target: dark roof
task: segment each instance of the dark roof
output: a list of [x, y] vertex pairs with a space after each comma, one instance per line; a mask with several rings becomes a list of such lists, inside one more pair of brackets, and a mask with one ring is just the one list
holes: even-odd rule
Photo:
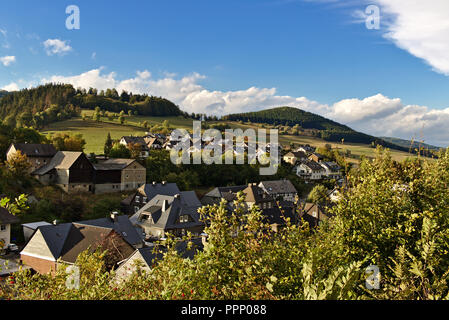
[[18, 218], [10, 213], [5, 208], [1, 207], [0, 208], [0, 224], [11, 224], [18, 223], [20, 222], [19, 218]]
[[49, 144], [37, 144], [17, 143], [13, 143], [12, 146], [17, 150], [19, 150], [28, 157], [53, 157], [57, 152], [57, 151], [53, 145]]
[[308, 161], [304, 161], [300, 163], [303, 164], [310, 168], [311, 170], [316, 171], [324, 170], [324, 169], [320, 164], [316, 162], [311, 160], [306, 160]]
[[132, 143], [135, 144], [140, 144], [144, 146], [146, 146], [146, 141], [145, 143], [144, 137], [130, 136], [125, 136], [121, 138], [126, 142], [126, 144]]
[[285, 156], [295, 156], [297, 158], [305, 158], [307, 157], [306, 153], [305, 153], [302, 151], [292, 151], [288, 152]]
[[228, 192], [234, 193], [238, 193], [236, 192], [242, 191], [247, 188], [247, 185], [242, 185], [240, 186], [233, 186], [221, 187], [217, 187], [212, 190], [205, 195], [204, 197], [222, 198], [225, 193], [230, 193]]
[[[66, 224], [42, 226], [38, 227], [38, 229], [41, 233], [47, 246], [51, 252], [55, 260], [61, 259], [63, 262], [74, 263], [80, 253], [88, 249], [95, 250], [107, 237], [116, 232], [111, 228], [107, 228], [76, 223], [64, 223]], [[121, 253], [125, 253], [127, 258], [133, 251], [133, 247], [123, 240], [121, 245], [117, 243], [118, 249]]]
[[154, 184], [146, 184], [141, 186], [138, 190], [138, 194], [147, 197], [148, 202], [149, 201], [157, 195], [162, 195], [173, 196], [180, 193], [180, 191], [176, 183], [166, 183], [164, 184], [160, 183], [156, 183]]
[[142, 243], [142, 239], [135, 228], [134, 228], [129, 219], [128, 216], [117, 216], [114, 222], [111, 217], [78, 222], [76, 224], [80, 225], [84, 225], [100, 227], [112, 229], [122, 236], [129, 244], [133, 245], [137, 245]]
[[[200, 216], [198, 210], [201, 206], [201, 204], [193, 191], [189, 192], [182, 192], [177, 196], [158, 195], [153, 198], [149, 202], [130, 218], [131, 222], [136, 225], [145, 225], [151, 227], [152, 226], [166, 230], [184, 228], [189, 228], [204, 225], [200, 220]], [[191, 221], [186, 223], [179, 223], [179, 216], [186, 215], [190, 216]], [[152, 222], [148, 220], [140, 221], [140, 216], [150, 214], [153, 221]], [[167, 210], [163, 211], [164, 202]]]
[[290, 180], [285, 179], [285, 180], [266, 181], [262, 181], [260, 184], [267, 192], [271, 194], [273, 193], [277, 194], [290, 193], [297, 193], [297, 191], [293, 185]]
[[36, 170], [31, 174], [36, 175], [43, 175], [54, 169], [59, 169], [66, 170], [70, 169], [73, 164], [82, 156], [86, 156], [82, 152], [60, 151], [58, 151], [48, 164]]
[[136, 161], [135, 159], [108, 159], [110, 160], [103, 161], [93, 165], [96, 171], [97, 170], [106, 170], [104, 171], [111, 170], [123, 170]]

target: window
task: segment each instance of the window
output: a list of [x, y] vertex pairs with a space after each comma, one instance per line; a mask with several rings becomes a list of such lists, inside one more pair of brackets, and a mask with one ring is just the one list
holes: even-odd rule
[[147, 203], [147, 197], [143, 197], [143, 203]]
[[5, 231], [6, 229], [6, 225], [0, 225], [0, 231]]
[[140, 202], [140, 196], [136, 196], [136, 202]]
[[187, 215], [181, 215], [179, 221], [180, 219], [180, 223], [185, 223], [189, 222], [189, 216]]
[[134, 207], [134, 212], [136, 213], [141, 209], [137, 206]]

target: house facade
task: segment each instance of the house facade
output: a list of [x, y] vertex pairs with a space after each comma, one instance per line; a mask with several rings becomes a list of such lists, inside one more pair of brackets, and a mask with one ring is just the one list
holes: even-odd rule
[[93, 165], [94, 167], [94, 190], [95, 194], [112, 193], [117, 192], [134, 190], [146, 182], [146, 168], [140, 164], [137, 160], [131, 159], [108, 159], [110, 160], [103, 161]]
[[295, 168], [296, 172], [297, 175], [302, 178], [306, 180], [318, 180], [322, 179], [323, 175], [325, 175], [325, 169], [318, 163], [317, 162], [308, 160], [301, 163]]
[[337, 163], [333, 162], [321, 162], [320, 164], [325, 170], [325, 176], [329, 179], [335, 179], [337, 180], [341, 178], [342, 177], [341, 168]]
[[288, 163], [292, 165], [295, 165], [297, 161], [301, 161], [307, 159], [307, 154], [301, 151], [291, 151], [284, 155], [283, 158], [284, 162]]
[[7, 160], [9, 160], [19, 151], [26, 156], [28, 161], [30, 165], [30, 173], [48, 164], [53, 157], [57, 152], [53, 145], [49, 144], [39, 144], [13, 143], [9, 148], [6, 155]]
[[20, 220], [15, 216], [8, 212], [9, 211], [1, 207], [0, 208], [0, 252], [7, 248], [8, 246], [11, 242], [11, 225], [14, 224], [19, 223]]

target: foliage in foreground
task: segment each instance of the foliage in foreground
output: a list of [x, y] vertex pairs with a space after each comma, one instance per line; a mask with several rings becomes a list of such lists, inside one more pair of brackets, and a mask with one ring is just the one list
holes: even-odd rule
[[[235, 212], [228, 212], [225, 205], [203, 207], [200, 212], [210, 220], [205, 232], [209, 235], [207, 246], [191, 260], [180, 257], [170, 241], [163, 259], [155, 264], [149, 273], [136, 273], [124, 283], [115, 282], [114, 273], [106, 271], [100, 250], [92, 255], [82, 254], [76, 263], [81, 268], [81, 283], [79, 291], [66, 288], [67, 273], [62, 269], [53, 277], [46, 275], [32, 275], [26, 270], [7, 280], [8, 289], [4, 288], [0, 295], [11, 299], [444, 299], [448, 297], [449, 255], [449, 152], [444, 152], [436, 162], [422, 162], [418, 159], [400, 163], [393, 162], [388, 153], [380, 150], [375, 161], [363, 161], [359, 171], [349, 178], [349, 185], [342, 193], [343, 197], [331, 211], [334, 216], [315, 231], [308, 228], [307, 223], [300, 226], [289, 224], [277, 234], [262, 223], [260, 212], [256, 208], [245, 214], [241, 199], [237, 201]], [[365, 288], [366, 268], [370, 265], [377, 265], [380, 271], [380, 290], [369, 290]]]

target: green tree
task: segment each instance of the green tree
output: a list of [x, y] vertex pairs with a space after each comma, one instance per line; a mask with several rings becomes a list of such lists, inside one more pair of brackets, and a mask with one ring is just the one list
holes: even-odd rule
[[110, 133], [108, 133], [106, 141], [104, 147], [104, 153], [106, 156], [110, 156], [109, 155], [113, 146], [113, 141], [111, 137]]

